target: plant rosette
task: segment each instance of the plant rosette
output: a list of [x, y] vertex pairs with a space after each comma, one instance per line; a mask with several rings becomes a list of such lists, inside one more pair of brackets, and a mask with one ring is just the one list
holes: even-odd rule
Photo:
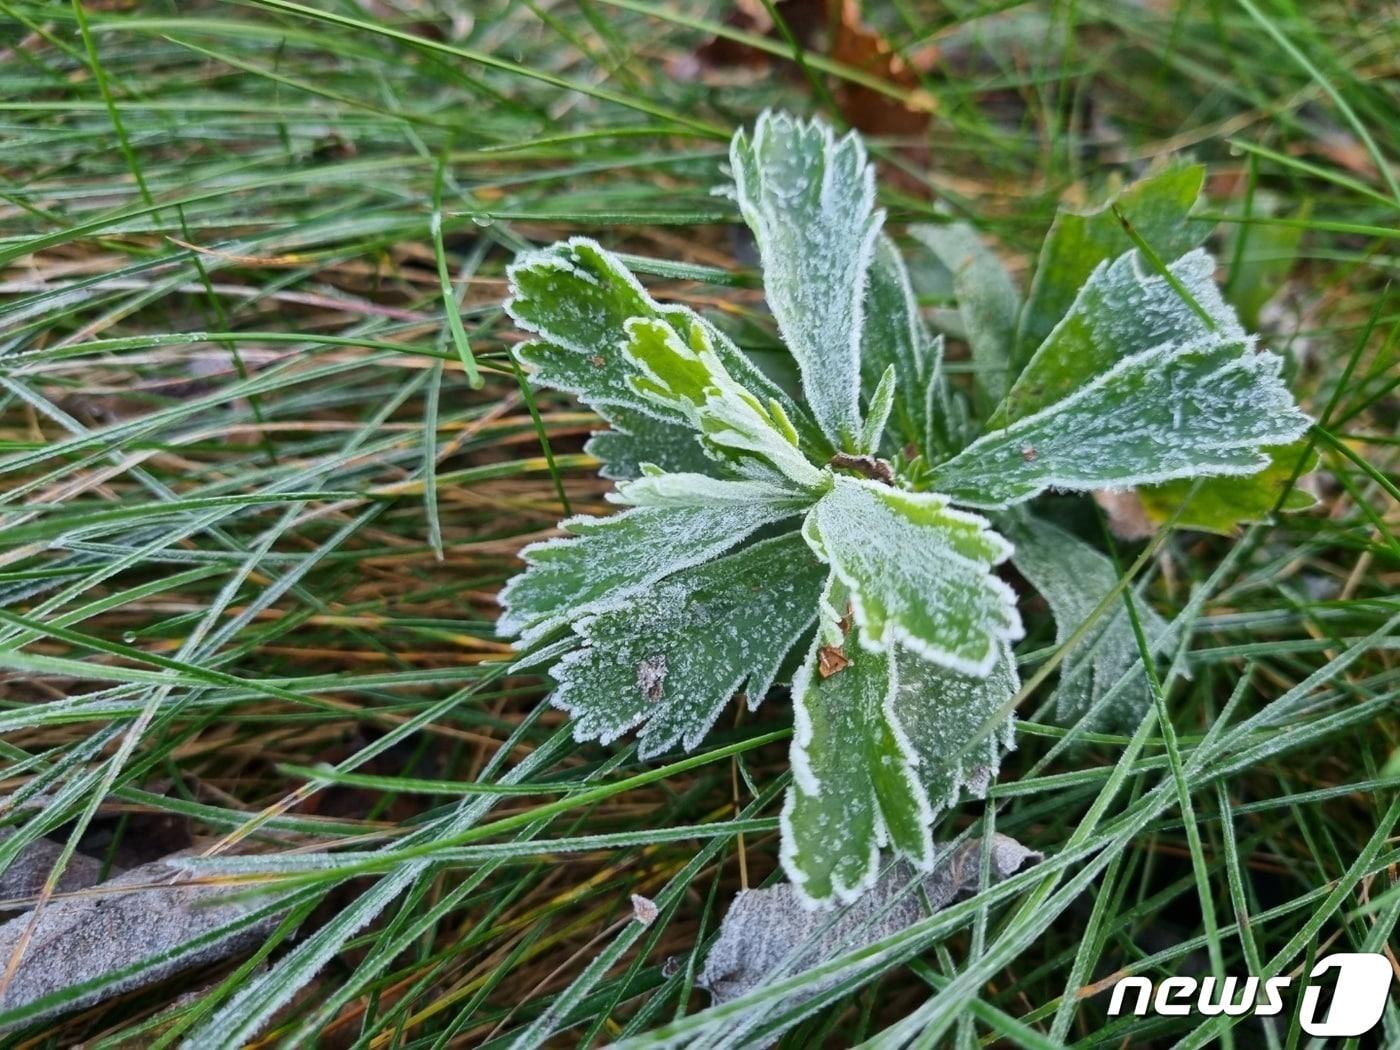
[[[1137, 489], [1150, 513], [1219, 532], [1282, 501], [1309, 423], [1280, 377], [1282, 358], [1258, 347], [1214, 285], [1215, 260], [1200, 247], [1211, 227], [1189, 216], [1203, 183], [1200, 167], [1174, 167], [1127, 188], [1096, 212], [1061, 211], [1050, 230], [1024, 304], [1006, 272], [965, 224], [911, 228], [955, 291], [975, 375], [969, 391], [947, 381], [942, 340], [927, 330], [901, 253], [883, 230], [873, 170], [858, 136], [835, 137], [826, 126], [770, 112], [730, 143], [731, 195], [758, 245], [766, 300], [800, 379], [800, 400], [751, 360], [723, 330], [685, 306], [656, 302], [616, 256], [582, 237], [519, 256], [510, 271], [509, 315], [534, 337], [515, 351], [536, 384], [572, 393], [611, 425], [589, 441], [621, 513], [562, 521], [567, 536], [525, 548], [526, 569], [502, 590], [500, 630], [556, 681], [551, 702], [571, 714], [576, 738], [607, 743], [638, 727], [640, 756], [696, 746], [735, 696], [755, 710], [778, 683], [790, 683], [794, 712], [790, 785], [782, 814], [781, 864], [807, 902], [851, 901], [875, 881], [885, 848], [925, 871], [935, 863], [933, 821], [965, 795], [984, 795], [1013, 739], [1018, 673], [1011, 645], [1024, 634], [1013, 590], [996, 572], [1008, 559], [1047, 599], [1066, 645], [1057, 713], [1060, 720], [1134, 725], [1150, 703], [1137, 639], [1123, 611], [1077, 630], [1119, 577], [1105, 554], [1024, 506], [1043, 493]], [[1167, 628], [1149, 609], [1141, 621], [1149, 639]]]

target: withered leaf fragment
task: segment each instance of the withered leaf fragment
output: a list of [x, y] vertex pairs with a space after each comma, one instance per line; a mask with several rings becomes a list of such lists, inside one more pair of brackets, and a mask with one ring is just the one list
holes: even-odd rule
[[[944, 855], [931, 872], [917, 879], [913, 868], [902, 862], [891, 865], [863, 896], [840, 910], [814, 910], [791, 884], [739, 892], [722, 923], [718, 940], [710, 951], [697, 981], [721, 1005], [761, 988], [766, 983], [786, 979], [849, 952], [892, 935], [961, 898], [977, 893], [984, 840], [972, 839], [948, 852], [946, 843], [935, 848]], [[731, 1025], [730, 1034], [736, 1036], [826, 990], [851, 974], [847, 972], [823, 977], [777, 1003], [768, 1003]], [[1041, 854], [1004, 835], [992, 837], [988, 872], [995, 883], [1042, 859]], [[739, 1037], [730, 1045], [765, 1046], [777, 1040], [780, 1031], [754, 1041]]]
[[[138, 866], [102, 884], [48, 901], [30, 930], [34, 912], [24, 912], [0, 926], [0, 960], [8, 960], [27, 936], [20, 963], [0, 998], [0, 1012], [7, 1014], [22, 1007], [38, 1006], [4, 1027], [77, 1009], [253, 949], [262, 944], [279, 920], [276, 915], [249, 922], [247, 917], [266, 906], [266, 898], [249, 897], [246, 885], [193, 883], [174, 870], [178, 857]], [[46, 1008], [39, 1002], [66, 990], [111, 976], [112, 980]]]

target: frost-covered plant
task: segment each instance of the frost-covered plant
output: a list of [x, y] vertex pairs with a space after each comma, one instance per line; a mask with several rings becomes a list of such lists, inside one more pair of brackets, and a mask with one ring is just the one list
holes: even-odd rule
[[[767, 113], [730, 150], [731, 194], [754, 235], [763, 267], [765, 298], [800, 375], [801, 401], [759, 369], [718, 326], [684, 306], [657, 303], [615, 255], [580, 237], [520, 257], [510, 270], [509, 314], [535, 337], [517, 353], [536, 383], [574, 393], [612, 428], [593, 437], [590, 446], [627, 509], [610, 517], [574, 517], [561, 524], [571, 536], [525, 549], [527, 568], [502, 593], [502, 632], [517, 636], [532, 665], [548, 666], [578, 739], [608, 742], [641, 725], [639, 753], [696, 748], [723, 708], [736, 694], [755, 709], [778, 682], [791, 682], [793, 775], [782, 816], [782, 862], [793, 883], [810, 901], [857, 896], [875, 877], [882, 846], [926, 870], [935, 860], [931, 824], [964, 793], [983, 794], [1013, 736], [1012, 701], [1019, 685], [1011, 644], [1023, 634], [1014, 594], [995, 568], [1013, 556], [1013, 544], [970, 508], [998, 513], [998, 525], [1019, 546], [1018, 569], [1048, 596], [1063, 635], [1082, 621], [1117, 579], [1106, 557], [1058, 527], [1014, 508], [1047, 491], [1140, 488], [1147, 504], [1204, 527], [1228, 527], [1231, 504], [1207, 482], [1179, 509], [1181, 479], [1228, 476], [1245, 511], [1271, 506], [1280, 470], [1265, 470], [1309, 425], [1280, 378], [1281, 359], [1255, 346], [1213, 284], [1214, 261], [1200, 247], [1207, 225], [1187, 218], [1202, 183], [1200, 168], [1177, 168], [1125, 190], [1113, 203], [1155, 251], [1145, 259], [1110, 209], [1060, 213], [1023, 306], [1008, 276], [964, 225], [926, 226], [910, 232], [942, 261], [977, 368], [971, 404], [941, 373], [942, 342], [926, 329], [900, 252], [883, 232], [872, 170], [859, 138]], [[1147, 700], [1124, 674], [1139, 654], [1129, 629], [1113, 618], [1079, 644], [1062, 668], [1061, 715], [1108, 709], [1131, 721]], [[979, 437], [970, 420], [989, 408]]]

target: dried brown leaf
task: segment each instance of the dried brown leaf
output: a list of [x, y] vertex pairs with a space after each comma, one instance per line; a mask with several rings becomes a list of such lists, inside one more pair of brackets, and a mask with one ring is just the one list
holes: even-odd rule
[[[694, 70], [740, 68], [759, 71], [766, 70], [772, 61], [772, 56], [743, 42], [717, 35], [700, 47], [693, 55]], [[825, 19], [823, 0], [778, 0], [773, 6], [788, 30], [803, 47], [812, 47]], [[778, 29], [764, 4], [759, 0], [736, 0], [733, 9], [723, 22], [726, 27], [762, 37], [778, 37]]]
[[837, 90], [836, 99], [844, 117], [855, 127], [868, 134], [894, 136], [918, 135], [926, 129], [937, 100], [921, 88], [918, 75], [884, 38], [864, 23], [857, 0], [840, 0], [839, 18], [834, 19], [834, 33], [831, 49], [832, 58], [904, 90], [904, 101], [866, 86], [844, 80]]
[[[47, 839], [40, 838], [24, 847], [12, 863], [0, 875], [0, 913], [10, 913], [23, 905], [7, 907], [5, 902], [27, 901], [39, 895], [62, 851], [62, 846]], [[56, 888], [61, 893], [79, 890], [95, 884], [98, 880], [102, 865], [98, 860], [81, 854], [74, 854], [65, 867]], [[0, 843], [16, 833], [11, 829], [0, 829]]]
[[1126, 541], [1145, 539], [1157, 533], [1157, 526], [1147, 512], [1136, 490], [1104, 490], [1096, 490], [1092, 496], [1106, 514], [1110, 528], [1115, 536]]
[[[953, 902], [976, 892], [981, 868], [982, 840], [973, 839], [956, 848], [922, 880], [922, 891], [905, 892], [915, 872], [901, 861], [853, 903], [838, 911], [811, 909], [790, 883], [738, 893], [721, 926], [719, 937], [709, 954], [697, 982], [718, 1004], [739, 998], [771, 980], [782, 980], [857, 948], [886, 938]], [[1041, 859], [1042, 855], [999, 833], [991, 839], [990, 874], [994, 883]], [[784, 1011], [838, 983], [844, 975], [823, 977], [783, 1002], [764, 1010], [765, 1017]]]

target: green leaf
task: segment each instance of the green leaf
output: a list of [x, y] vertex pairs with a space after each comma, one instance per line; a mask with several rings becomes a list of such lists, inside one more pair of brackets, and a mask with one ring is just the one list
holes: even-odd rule
[[1129, 356], [1169, 342], [1184, 343], [1208, 338], [1213, 330], [1219, 339], [1240, 340], [1246, 336], [1233, 312], [1224, 302], [1214, 281], [1215, 260], [1204, 250], [1193, 251], [1167, 266], [1170, 273], [1211, 319], [1216, 327], [1210, 328], [1163, 276], [1145, 271], [1141, 256], [1134, 250], [1097, 266], [1070, 309], [1034, 354], [989, 424], [990, 429], [1003, 426], [1064, 398]]
[[662, 320], [637, 317], [625, 322], [624, 354], [634, 368], [627, 382], [643, 397], [662, 408], [680, 412], [694, 424], [693, 413], [708, 400], [711, 390], [723, 387], [737, 387], [716, 356], [701, 327], [697, 323], [681, 333]]
[[941, 666], [973, 675], [987, 675], [999, 656], [1000, 642], [1020, 637], [1022, 630], [1012, 590], [990, 570], [1010, 555], [1011, 548], [981, 517], [951, 508], [943, 495], [905, 492], [864, 479], [837, 474], [832, 488], [810, 511], [802, 528], [810, 546], [849, 590], [854, 619], [861, 627], [861, 643], [875, 650], [890, 650], [897, 641]]
[[884, 213], [875, 209], [874, 173], [859, 137], [852, 134], [836, 140], [828, 126], [765, 111], [759, 118], [751, 136], [740, 130], [731, 141], [730, 159], [739, 211], [754, 234], [762, 261], [765, 295], [786, 344], [798, 364], [807, 401], [828, 439], [837, 447], [850, 452], [860, 431], [860, 356], [867, 277]]
[[996, 405], [1008, 387], [1010, 358], [1021, 304], [1015, 285], [1002, 263], [986, 246], [973, 228], [964, 222], [944, 225], [921, 224], [910, 227], [910, 234], [931, 250], [952, 274], [954, 291], [976, 371], [973, 380], [985, 406]]
[[[1227, 288], [1230, 300], [1238, 310], [1245, 325], [1252, 329], [1257, 327], [1262, 308], [1278, 294], [1287, 276], [1297, 261], [1302, 240], [1311, 211], [1311, 202], [1306, 201], [1289, 218], [1288, 224], [1254, 223], [1244, 222], [1230, 228], [1221, 257], [1233, 260]], [[1274, 212], [1272, 203], [1256, 200], [1256, 213], [1268, 215]]]
[[891, 240], [883, 234], [877, 239], [865, 294], [861, 357], [862, 384], [865, 397], [870, 404], [888, 367], [895, 367], [896, 395], [891, 419], [900, 446], [911, 444], [921, 447], [927, 442], [934, 415], [934, 398], [939, 379], [942, 339], [933, 339], [923, 321], [904, 260]]
[[1246, 340], [1162, 345], [1128, 357], [1084, 387], [1048, 407], [985, 436], [930, 473], [929, 486], [959, 502], [986, 508], [1004, 507], [1027, 500], [1050, 488], [1073, 490], [1124, 488], [1200, 475], [1250, 475], [1269, 463], [1260, 448], [1295, 440], [1310, 424], [1280, 378], [1281, 357], [1255, 348]]
[[528, 568], [509, 582], [498, 598], [503, 610], [497, 628], [504, 637], [523, 633], [527, 643], [584, 614], [603, 611], [669, 575], [724, 553], [764, 526], [797, 513], [778, 490], [770, 490], [770, 499], [754, 499], [753, 482], [727, 482], [706, 478], [715, 485], [739, 485], [744, 498], [723, 502], [636, 507], [608, 518], [577, 516], [559, 523], [574, 536], [529, 545], [520, 552]]
[[[928, 459], [935, 460], [947, 458], [966, 446], [980, 430], [979, 422], [974, 420], [968, 392], [949, 383], [940, 370], [929, 390], [928, 430], [922, 447]], [[940, 334], [938, 341], [940, 360], [942, 356], [943, 338]]]
[[767, 505], [786, 509], [790, 513], [797, 513], [809, 505], [811, 497], [761, 480], [751, 479], [723, 479], [701, 474], [668, 473], [644, 464], [642, 477], [620, 483], [616, 492], [605, 497], [614, 502], [636, 506], [684, 508]]
[[1099, 264], [1134, 247], [1111, 208], [1114, 203], [1160, 258], [1175, 259], [1201, 244], [1210, 232], [1210, 222], [1186, 218], [1200, 194], [1205, 172], [1201, 165], [1170, 168], [1128, 186], [1100, 207], [1081, 212], [1060, 208], [1040, 252], [1011, 362], [1014, 374], [1068, 311], [1082, 285]]
[[729, 472], [728, 468], [705, 453], [700, 444], [699, 437], [688, 425], [664, 422], [635, 410], [611, 405], [607, 411], [612, 429], [593, 432], [584, 450], [601, 461], [600, 475], [610, 480], [619, 481], [641, 476], [643, 463], [653, 464], [667, 471], [705, 473], [721, 476]]
[[757, 707], [771, 687], [786, 657], [813, 623], [826, 573], [795, 532], [751, 545], [731, 555], [677, 573], [634, 594], [626, 604], [581, 620], [573, 629], [585, 645], [567, 655], [550, 671], [558, 684], [551, 703], [572, 714], [575, 739], [609, 742], [645, 722], [639, 741], [639, 756], [647, 759], [680, 743], [687, 751], [696, 748], [725, 705], [738, 691], [746, 691], [750, 711]]
[[732, 378], [715, 352], [707, 329], [696, 317], [683, 332], [664, 321], [634, 317], [626, 322], [627, 341], [623, 352], [635, 368], [628, 382], [639, 394], [662, 409], [678, 412], [702, 434], [703, 446], [718, 459], [727, 461], [738, 473], [789, 481], [808, 490], [824, 485], [824, 475], [801, 452], [799, 435], [779, 401], [772, 399], [766, 405]]
[[982, 798], [998, 772], [1002, 756], [1015, 747], [1014, 716], [1007, 708], [1020, 685], [1016, 662], [1009, 645], [1002, 643], [991, 671], [986, 676], [968, 675], [940, 667], [901, 647], [897, 654], [898, 688], [894, 704], [895, 715], [917, 758], [916, 770], [934, 816], [958, 802], [964, 794]]
[[822, 441], [806, 413], [744, 357], [728, 339], [685, 306], [658, 304], [620, 260], [590, 239], [578, 237], [518, 256], [508, 270], [511, 294], [504, 308], [521, 328], [542, 337], [516, 348], [517, 359], [533, 369], [533, 382], [571, 393], [612, 421], [615, 406], [664, 421], [683, 422], [683, 416], [642, 397], [630, 383], [636, 369], [623, 353], [626, 321], [635, 317], [660, 319], [686, 334], [697, 324], [706, 330], [717, 356], [734, 380], [764, 399], [777, 398], [806, 440]]
[[[1111, 560], [1072, 534], [1044, 520], [1027, 516], [1006, 525], [1007, 533], [1017, 543], [1013, 561], [1018, 571], [1044, 596], [1056, 621], [1056, 644], [1063, 647], [1119, 581]], [[1140, 649], [1122, 601], [1116, 602], [1064, 657], [1060, 667], [1060, 685], [1056, 695], [1056, 719], [1065, 726], [1077, 721], [1140, 660]], [[1134, 729], [1153, 701], [1146, 674], [1141, 669], [1095, 717], [1092, 728], [1109, 730]], [[1168, 626], [1146, 603], [1138, 602], [1138, 612], [1147, 640], [1153, 643]]]
[[[824, 602], [823, 625], [793, 683], [795, 726], [790, 758], [794, 777], [782, 813], [781, 863], [792, 882], [806, 898], [816, 901], [855, 899], [877, 878], [880, 848], [890, 845], [924, 871], [932, 864], [931, 812], [913, 768], [914, 756], [892, 710], [898, 684], [894, 652], [874, 652], [855, 638], [842, 637], [834, 604], [842, 604], [843, 587], [833, 574]], [[842, 651], [845, 664], [828, 674], [833, 649]]]
[[873, 455], [879, 451], [881, 440], [893, 409], [896, 393], [896, 366], [892, 364], [887, 368], [870, 400], [868, 415], [865, 421], [857, 450], [862, 454]]
[[[1284, 499], [1284, 487], [1297, 477], [1314, 469], [1318, 459], [1315, 451], [1309, 453], [1306, 439], [1286, 445], [1263, 449], [1270, 462], [1263, 470], [1247, 479], [1231, 478], [1205, 479], [1193, 490], [1194, 482], [1188, 479], [1141, 487], [1138, 492], [1144, 509], [1150, 519], [1158, 523], [1173, 519], [1177, 526], [1228, 535], [1241, 523], [1265, 521], [1276, 508], [1287, 513], [1305, 510], [1316, 504], [1316, 497], [1306, 490], [1293, 486]], [[1307, 460], [1300, 467], [1299, 463], [1306, 452]]]

